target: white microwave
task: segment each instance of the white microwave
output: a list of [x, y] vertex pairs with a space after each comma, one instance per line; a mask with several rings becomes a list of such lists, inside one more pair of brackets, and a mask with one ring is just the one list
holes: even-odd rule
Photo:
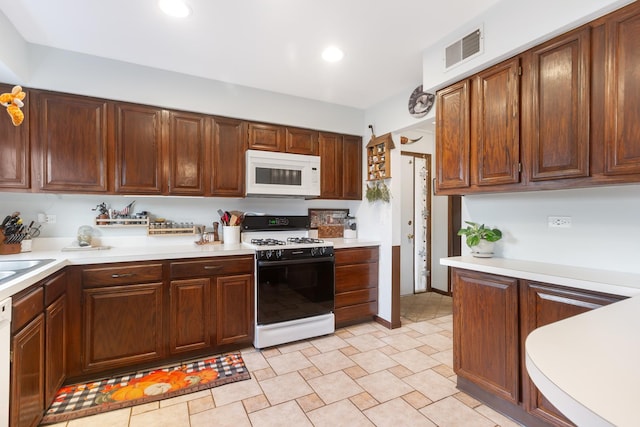
[[320, 196], [320, 156], [315, 156], [255, 150], [246, 150], [246, 196], [255, 196], [298, 197], [308, 198]]

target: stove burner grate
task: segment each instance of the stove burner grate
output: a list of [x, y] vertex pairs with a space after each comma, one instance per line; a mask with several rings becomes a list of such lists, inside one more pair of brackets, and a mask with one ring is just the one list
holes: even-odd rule
[[265, 239], [251, 239], [251, 244], [253, 244], [259, 246], [271, 246], [282, 245], [286, 245], [286, 242], [284, 241], [271, 238], [267, 238]]
[[287, 243], [300, 244], [317, 244], [324, 243], [324, 241], [320, 239], [313, 238], [307, 237], [291, 237], [287, 238]]

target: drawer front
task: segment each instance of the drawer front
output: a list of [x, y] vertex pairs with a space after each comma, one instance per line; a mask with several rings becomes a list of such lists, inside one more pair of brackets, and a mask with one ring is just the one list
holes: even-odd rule
[[252, 256], [246, 257], [219, 257], [202, 259], [187, 261], [171, 262], [170, 269], [171, 279], [192, 278], [217, 275], [240, 274], [252, 274], [254, 265], [254, 260]]
[[336, 265], [370, 262], [376, 262], [379, 258], [379, 252], [378, 247], [366, 247], [362, 248], [335, 249], [335, 259]]
[[12, 320], [11, 327], [12, 333], [16, 332], [26, 325], [39, 314], [43, 312], [44, 308], [44, 292], [41, 285], [23, 296], [13, 299], [12, 308]]
[[376, 288], [378, 285], [378, 263], [363, 263], [365, 264], [360, 264], [344, 266], [336, 266], [335, 271], [335, 289], [336, 293], [372, 288]]
[[336, 308], [334, 312], [336, 324], [346, 323], [363, 319], [370, 318], [377, 314], [377, 301], [370, 302], [341, 308]]
[[335, 307], [337, 308], [375, 301], [377, 300], [378, 293], [377, 288], [371, 288], [367, 289], [336, 294], [335, 299]]
[[47, 281], [44, 285], [45, 299], [45, 306], [47, 307], [51, 304], [60, 296], [66, 292], [67, 283], [66, 274], [65, 272], [57, 275], [51, 279]]
[[159, 263], [155, 264], [150, 264], [107, 267], [95, 268], [89, 268], [82, 271], [82, 279], [84, 287], [108, 286], [122, 284], [140, 283], [156, 281], [162, 281], [162, 264]]

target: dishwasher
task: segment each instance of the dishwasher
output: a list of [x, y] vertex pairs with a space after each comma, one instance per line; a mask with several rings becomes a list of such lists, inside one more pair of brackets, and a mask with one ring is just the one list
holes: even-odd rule
[[11, 297], [0, 302], [0, 426], [9, 426], [10, 372], [10, 359], [11, 335], [10, 326], [11, 322], [12, 302]]

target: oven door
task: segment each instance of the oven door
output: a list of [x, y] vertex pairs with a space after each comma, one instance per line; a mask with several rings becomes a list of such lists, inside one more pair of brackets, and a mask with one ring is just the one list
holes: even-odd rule
[[335, 273], [334, 258], [332, 257], [309, 258], [280, 261], [257, 261], [257, 309], [256, 317], [258, 325], [266, 325], [331, 313], [334, 309], [334, 281]]

